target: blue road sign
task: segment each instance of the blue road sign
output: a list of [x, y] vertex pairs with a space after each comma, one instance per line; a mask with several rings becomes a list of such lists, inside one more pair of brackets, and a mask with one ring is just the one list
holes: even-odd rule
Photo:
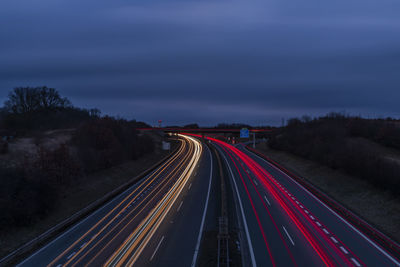
[[240, 138], [249, 138], [249, 130], [246, 128], [242, 128], [240, 131]]

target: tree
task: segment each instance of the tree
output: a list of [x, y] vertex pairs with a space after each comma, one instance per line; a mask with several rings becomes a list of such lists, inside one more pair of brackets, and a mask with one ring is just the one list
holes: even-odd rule
[[187, 128], [198, 129], [199, 127], [200, 126], [196, 123], [191, 123], [193, 124], [188, 124], [184, 126], [183, 127], [183, 128]]
[[66, 108], [71, 107], [71, 103], [67, 98], [61, 97], [57, 90], [53, 88], [49, 88], [45, 86], [40, 87], [20, 87], [14, 88], [12, 92], [9, 93], [8, 99], [5, 103], [5, 107], [8, 113], [21, 114], [31, 113], [37, 111], [46, 111]]

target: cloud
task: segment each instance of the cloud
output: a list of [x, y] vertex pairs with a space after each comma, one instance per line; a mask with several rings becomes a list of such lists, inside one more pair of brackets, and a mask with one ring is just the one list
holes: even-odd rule
[[4, 0], [0, 5], [0, 98], [4, 98], [12, 87], [28, 85], [46, 85], [58, 88], [78, 105], [96, 106], [108, 112], [150, 121], [162, 114], [173, 124], [195, 120], [212, 123], [218, 120], [235, 121], [267, 121], [278, 124], [281, 118], [302, 113], [319, 113], [332, 110], [347, 110], [357, 113], [371, 112], [386, 115], [396, 115], [400, 81], [397, 71], [400, 67], [399, 2], [394, 0], [374, 1], [370, 0], [334, 1], [309, 0], [300, 2], [292, 0], [246, 1], [241, 0], [193, 1], [164, 1], [154, 0], [133, 2], [124, 0], [111, 1], [43, 0], [37, 2]]

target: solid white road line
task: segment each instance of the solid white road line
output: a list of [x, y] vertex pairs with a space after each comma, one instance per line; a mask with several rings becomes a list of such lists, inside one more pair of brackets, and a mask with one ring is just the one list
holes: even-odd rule
[[343, 222], [354, 231], [357, 233], [369, 243], [373, 246], [383, 254], [394, 263], [398, 266], [400, 266], [400, 262], [398, 261], [389, 254], [384, 250], [368, 237], [361, 232], [351, 224], [343, 218], [336, 212], [333, 210], [303, 186], [291, 177], [277, 167], [267, 161], [261, 157], [254, 153], [246, 149], [249, 152], [253, 155], [260, 159], [273, 168], [288, 178], [297, 185], [318, 202], [326, 208], [334, 215]]
[[194, 267], [196, 266], [197, 259], [203, 231], [205, 219], [208, 207], [209, 198], [212, 180], [213, 166], [213, 162], [212, 155], [210, 149], [206, 146], [209, 153], [211, 163], [210, 174], [210, 178], [209, 182], [207, 195], [206, 197], [206, 201], [204, 207], [202, 219], [199, 231], [197, 242], [194, 253], [191, 266]]
[[251, 261], [252, 266], [256, 267], [257, 265], [255, 259], [253, 248], [250, 236], [246, 219], [244, 213], [244, 211], [238, 188], [235, 180], [233, 172], [223, 151], [220, 154], [222, 155], [227, 165], [230, 172], [233, 183], [237, 197], [241, 213], [244, 226], [247, 240], [250, 253]]
[[157, 252], [160, 246], [163, 241], [165, 236], [162, 236], [162, 237], [153, 253], [150, 259], [151, 262]]
[[293, 240], [284, 226], [282, 226], [285, 232], [293, 246], [295, 245], [294, 241]]

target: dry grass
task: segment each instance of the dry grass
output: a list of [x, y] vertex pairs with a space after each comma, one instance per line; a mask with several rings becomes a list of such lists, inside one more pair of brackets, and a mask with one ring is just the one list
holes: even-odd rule
[[72, 135], [75, 129], [63, 129], [57, 130], [49, 131], [41, 133], [36, 133], [26, 137], [16, 138], [9, 142], [8, 153], [0, 155], [0, 159], [1, 163], [9, 166], [18, 165], [25, 157], [30, 158], [35, 157], [37, 153], [39, 146], [42, 146], [50, 150], [57, 148], [61, 144], [68, 143], [72, 137]]
[[336, 170], [321, 165], [312, 161], [285, 152], [269, 149], [265, 142], [257, 145], [257, 149], [263, 152], [269, 157], [289, 169], [300, 175], [345, 206], [353, 211], [364, 219], [395, 240], [400, 241], [400, 204], [400, 197], [377, 189], [366, 182]]

